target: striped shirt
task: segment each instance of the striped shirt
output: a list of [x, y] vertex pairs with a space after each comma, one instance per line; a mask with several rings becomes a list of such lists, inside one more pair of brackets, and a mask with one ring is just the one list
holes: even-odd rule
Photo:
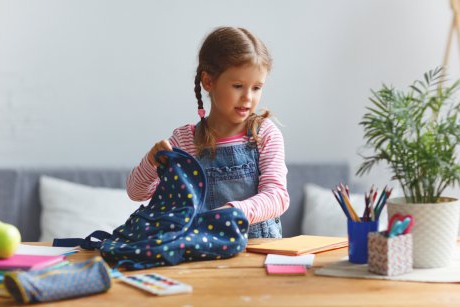
[[[288, 209], [289, 203], [289, 196], [287, 190], [287, 184], [286, 180], [287, 170], [285, 162], [284, 141], [280, 130], [275, 126], [271, 120], [265, 119], [262, 123], [258, 134], [259, 168], [260, 173], [258, 190], [257, 194], [245, 200], [239, 201], [232, 201], [227, 204], [240, 209], [241, 209], [248, 219], [251, 224], [267, 220], [268, 219], [278, 217]], [[148, 160], [148, 152], [141, 161], [139, 165], [132, 170], [127, 180], [127, 191], [130, 198], [136, 201], [145, 201], [151, 198], [159, 182], [158, 175], [156, 169]], [[195, 125], [188, 124], [174, 130], [172, 136], [168, 139], [171, 145], [182, 149], [194, 156], [197, 156], [197, 149], [194, 143], [194, 133]], [[232, 137], [221, 139], [217, 141], [217, 146], [226, 146], [254, 141], [253, 137], [249, 137], [244, 133]]]

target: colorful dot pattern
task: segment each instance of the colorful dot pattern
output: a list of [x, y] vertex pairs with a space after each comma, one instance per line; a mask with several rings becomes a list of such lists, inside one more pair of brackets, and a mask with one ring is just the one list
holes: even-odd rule
[[158, 167], [160, 182], [148, 206], [141, 205], [128, 219], [126, 223], [115, 229], [111, 237], [103, 241], [100, 250], [104, 259], [114, 262], [122, 262], [129, 269], [143, 269], [152, 267], [177, 264], [186, 261], [211, 260], [229, 258], [244, 250], [247, 244], [249, 222], [242, 211], [236, 208], [231, 208], [201, 212], [204, 206], [206, 187], [206, 176], [198, 161], [192, 156], [177, 148], [172, 151], [162, 151], [157, 154], [167, 156], [167, 162]]
[[75, 297], [79, 297], [106, 291], [111, 287], [111, 280], [110, 269], [101, 257], [98, 256], [82, 262], [68, 264], [58, 268], [51, 267], [44, 269], [32, 271], [19, 271], [13, 272], [16, 278], [5, 277], [9, 283], [19, 283], [14, 287], [9, 287], [11, 294], [17, 301], [27, 303], [46, 302], [60, 300]]

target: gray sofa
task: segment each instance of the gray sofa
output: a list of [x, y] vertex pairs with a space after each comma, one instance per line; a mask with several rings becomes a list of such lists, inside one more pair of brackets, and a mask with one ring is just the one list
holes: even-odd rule
[[[0, 169], [0, 221], [16, 225], [20, 230], [23, 241], [37, 241], [40, 236], [40, 221], [41, 207], [39, 199], [38, 184], [40, 175], [46, 175], [74, 182], [93, 186], [117, 188], [124, 188], [126, 180], [130, 170], [126, 169], [95, 169], [70, 168], [66, 169]], [[314, 183], [327, 188], [331, 188], [340, 182], [348, 182], [349, 176], [349, 166], [342, 163], [331, 164], [327, 163], [321, 164], [294, 164], [288, 164], [288, 189], [291, 201], [288, 211], [281, 216], [284, 238], [301, 234], [301, 221], [303, 214], [304, 184], [309, 183]]]

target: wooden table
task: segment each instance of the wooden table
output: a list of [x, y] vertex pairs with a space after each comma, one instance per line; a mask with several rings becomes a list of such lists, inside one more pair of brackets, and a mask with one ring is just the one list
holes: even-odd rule
[[[430, 283], [401, 282], [381, 280], [354, 279], [314, 276], [314, 269], [343, 258], [347, 253], [347, 249], [343, 248], [338, 250], [317, 254], [314, 263], [314, 268], [309, 270], [306, 276], [267, 276], [263, 264], [266, 255], [244, 252], [230, 259], [185, 263], [176, 266], [156, 268], [144, 271], [134, 271], [138, 273], [152, 271], [184, 282], [193, 286], [193, 293], [159, 297], [154, 296], [115, 280], [108, 292], [91, 296], [49, 303], [45, 306], [189, 306], [342, 306], [388, 306], [393, 305], [416, 306], [445, 306], [460, 305], [460, 285], [446, 283], [442, 284]], [[95, 251], [87, 251], [83, 250], [68, 257], [72, 261], [80, 261], [99, 254]], [[0, 306], [17, 306], [13, 300], [0, 298]], [[261, 240], [250, 240], [250, 245]]]

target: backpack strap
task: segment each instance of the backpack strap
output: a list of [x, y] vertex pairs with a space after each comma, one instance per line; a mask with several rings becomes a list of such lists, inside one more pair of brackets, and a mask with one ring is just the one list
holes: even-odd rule
[[[89, 250], [99, 249], [103, 240], [108, 238], [112, 235], [107, 232], [101, 230], [97, 230], [92, 233], [84, 239], [80, 238], [66, 238], [62, 239], [56, 238], [53, 241], [53, 246], [58, 247], [68, 247], [81, 246], [81, 248]], [[93, 238], [97, 239], [98, 241], [90, 240]]]
[[123, 267], [128, 270], [139, 270], [152, 268], [154, 266], [152, 262], [146, 261], [136, 261], [129, 259], [124, 259], [126, 260], [121, 260], [117, 261], [117, 262], [113, 268], [113, 270], [117, 270], [118, 272], [118, 268]]

